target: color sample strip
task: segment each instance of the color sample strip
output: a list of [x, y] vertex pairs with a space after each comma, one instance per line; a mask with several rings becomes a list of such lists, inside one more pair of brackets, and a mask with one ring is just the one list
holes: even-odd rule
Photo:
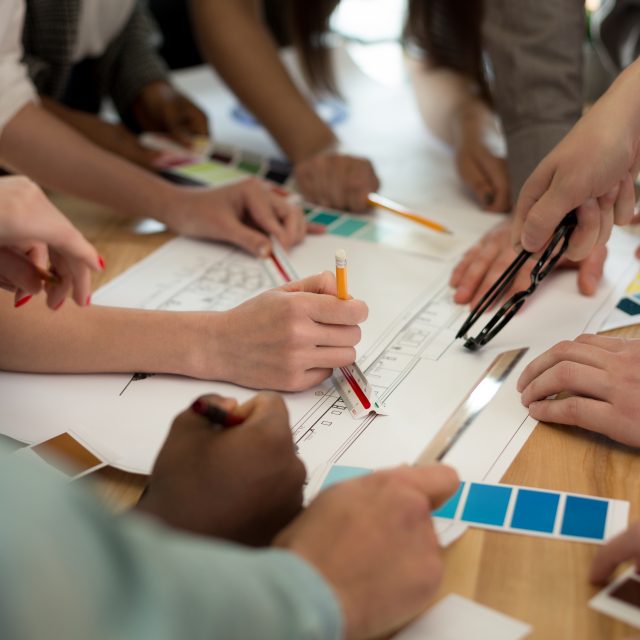
[[633, 567], [611, 583], [590, 600], [589, 606], [593, 609], [622, 621], [640, 629], [640, 576]]
[[526, 534], [594, 542], [602, 542], [624, 529], [628, 519], [628, 502], [519, 487], [480, 483], [462, 483], [456, 495], [435, 512], [433, 516], [455, 520], [480, 527]]
[[366, 468], [335, 465], [332, 466], [322, 484], [321, 490], [326, 489], [335, 484], [366, 475], [370, 474], [371, 470]]
[[[628, 522], [629, 502], [499, 484], [461, 482], [455, 494], [444, 504], [433, 512], [434, 517], [457, 521], [481, 528], [537, 536], [596, 543], [601, 543], [625, 530]], [[322, 489], [342, 481], [369, 473], [367, 468], [334, 465], [329, 470], [322, 484]]]

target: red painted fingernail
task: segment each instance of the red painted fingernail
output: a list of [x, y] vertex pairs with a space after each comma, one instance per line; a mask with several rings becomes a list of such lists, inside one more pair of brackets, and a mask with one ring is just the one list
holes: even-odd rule
[[106, 267], [106, 264], [104, 258], [101, 256], [99, 256], [99, 264], [100, 268], [104, 271]]
[[91, 304], [91, 295], [88, 295], [85, 302], [85, 305], [88, 306]]
[[14, 307], [17, 308], [21, 307], [28, 303], [32, 298], [34, 296], [30, 295], [28, 295], [15, 302]]
[[54, 308], [54, 311], [56, 311], [60, 309], [63, 305], [65, 301], [64, 297]]

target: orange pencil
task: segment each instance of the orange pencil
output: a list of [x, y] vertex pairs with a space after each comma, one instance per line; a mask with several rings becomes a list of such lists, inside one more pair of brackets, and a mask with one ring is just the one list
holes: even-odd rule
[[342, 300], [349, 300], [347, 281], [347, 264], [346, 251], [343, 249], [337, 249], [335, 255], [337, 288], [338, 298]]
[[452, 231], [438, 223], [408, 210], [400, 205], [389, 199], [376, 193], [371, 193], [368, 198], [368, 202], [371, 206], [381, 208], [409, 220], [422, 225], [437, 232], [453, 235]]

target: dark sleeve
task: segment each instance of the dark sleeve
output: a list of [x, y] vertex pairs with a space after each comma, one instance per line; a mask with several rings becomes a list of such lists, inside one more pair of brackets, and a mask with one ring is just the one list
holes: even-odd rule
[[121, 117], [127, 113], [139, 92], [147, 85], [156, 81], [168, 81], [168, 68], [158, 51], [161, 41], [159, 32], [146, 7], [145, 2], [137, 2], [136, 6], [123, 30], [111, 44], [101, 59], [102, 75], [105, 80], [105, 91], [112, 99]]
[[493, 88], [494, 104], [503, 124], [507, 143], [509, 172], [512, 192], [516, 197], [527, 178], [540, 161], [568, 132], [581, 115], [583, 104], [583, 44], [586, 30], [584, 0], [485, 0], [483, 31], [484, 44], [493, 72]]

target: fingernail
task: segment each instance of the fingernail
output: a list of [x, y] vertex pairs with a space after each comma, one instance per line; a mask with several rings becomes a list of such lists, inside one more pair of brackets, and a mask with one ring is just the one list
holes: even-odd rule
[[85, 306], [89, 306], [91, 303], [91, 295], [88, 295], [85, 302]]
[[29, 294], [21, 298], [14, 303], [14, 307], [17, 308], [21, 307], [28, 303], [32, 298], [33, 296]]
[[103, 269], [103, 272], [106, 268], [106, 264], [104, 258], [101, 256], [99, 256], [99, 265], [102, 271]]
[[60, 309], [63, 305], [66, 299], [64, 298], [54, 307], [54, 311], [56, 311]]
[[262, 245], [259, 249], [259, 256], [262, 258], [268, 258], [270, 254], [270, 249], [269, 245]]

